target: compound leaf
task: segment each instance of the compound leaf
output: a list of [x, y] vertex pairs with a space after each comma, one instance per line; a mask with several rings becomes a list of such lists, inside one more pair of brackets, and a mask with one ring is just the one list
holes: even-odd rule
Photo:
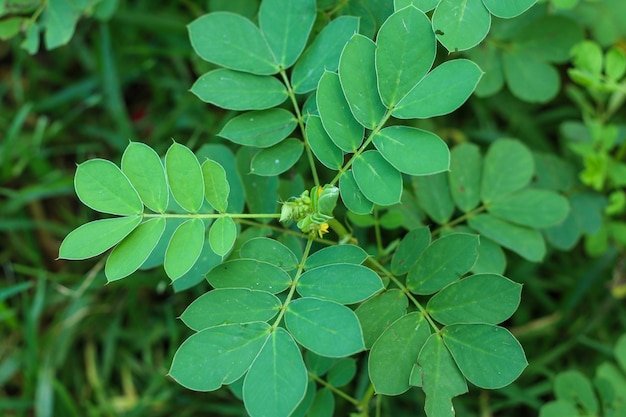
[[432, 23], [439, 42], [451, 52], [467, 50], [475, 46], [483, 40], [489, 31], [491, 23], [491, 16], [481, 0], [467, 0], [461, 3], [456, 0], [441, 0], [438, 5], [432, 17]]
[[208, 159], [203, 162], [201, 167], [204, 184], [204, 188], [205, 198], [213, 208], [220, 212], [225, 212], [228, 207], [228, 199], [230, 192], [230, 186], [227, 179], [227, 175], [225, 169], [219, 163], [209, 159]]
[[392, 111], [393, 116], [404, 119], [417, 118], [428, 118], [448, 114], [459, 108], [469, 97], [475, 89], [483, 73], [476, 63], [466, 59], [455, 59], [444, 63], [438, 66], [425, 77], [403, 97]]
[[251, 173], [263, 176], [273, 176], [281, 174], [291, 168], [300, 158], [304, 150], [304, 146], [302, 141], [294, 138], [290, 138], [268, 148], [263, 149], [252, 158], [251, 165]]
[[316, 17], [316, 5], [314, 0], [301, 0], [297, 1], [285, 0], [264, 0], [261, 4], [259, 11], [259, 24], [261, 31], [275, 58], [275, 62], [283, 69], [291, 67], [300, 55], [304, 48]]
[[390, 16], [382, 26], [377, 34], [376, 67], [380, 95], [384, 104], [391, 109], [423, 78], [432, 66], [436, 53], [436, 39], [429, 19], [423, 12], [413, 7], [406, 7]]
[[246, 324], [229, 324], [207, 328], [189, 337], [178, 349], [173, 359], [169, 375], [186, 388], [197, 391], [213, 391], [218, 389], [224, 384], [229, 384], [236, 381], [248, 370], [267, 340], [270, 327], [267, 323], [258, 322]]
[[112, 162], [102, 159], [92, 159], [80, 164], [77, 168], [74, 179], [74, 185], [77, 195], [82, 203], [94, 210], [104, 213], [124, 216], [143, 213], [143, 204], [137, 192], [125, 174]]
[[228, 12], [216, 12], [201, 16], [188, 25], [188, 29], [191, 43], [194, 50], [202, 59], [224, 67], [253, 74], [266, 75], [276, 74], [279, 70], [271, 51], [259, 29], [251, 21], [240, 15]]
[[165, 168], [170, 189], [175, 200], [185, 211], [192, 213], [196, 213], [201, 207], [204, 201], [204, 180], [201, 167], [196, 157], [190, 149], [183, 145], [174, 142], [167, 151], [165, 158]]
[[373, 345], [369, 355], [368, 368], [371, 381], [377, 394], [398, 395], [403, 393], [410, 388], [409, 382], [412, 369], [417, 360], [420, 351], [430, 334], [430, 330], [428, 324], [420, 312], [412, 312], [393, 322], [381, 335]]
[[142, 143], [136, 142], [131, 142], [125, 150], [121, 160], [121, 169], [138, 193], [144, 205], [155, 212], [162, 213], [166, 210], [169, 200], [169, 193], [163, 165], [159, 156], [152, 148]]
[[492, 274], [477, 274], [453, 283], [444, 288], [430, 299], [426, 308], [434, 319], [445, 325], [460, 323], [477, 323], [498, 324], [508, 319], [516, 311], [521, 299], [521, 284], [516, 283], [500, 275]]
[[138, 226], [115, 247], [106, 261], [105, 270], [105, 274], [109, 282], [123, 278], [135, 272], [148, 258], [158, 243], [165, 229], [166, 220], [163, 218], [154, 218], [146, 221]]
[[211, 226], [209, 232], [209, 243], [213, 251], [218, 255], [223, 257], [227, 255], [234, 245], [237, 235], [237, 226], [231, 217], [226, 216], [216, 219], [215, 221]]
[[303, 399], [306, 393], [308, 377], [306, 368], [299, 349], [291, 336], [285, 329], [278, 327], [272, 332], [250, 368], [245, 378], [243, 386], [243, 398], [246, 409], [251, 417], [271, 416], [280, 417], [288, 417]]
[[354, 117], [360, 124], [369, 129], [375, 128], [382, 119], [386, 110], [382, 103], [378, 92], [375, 62], [376, 45], [369, 38], [356, 33], [345, 46], [339, 62], [339, 76], [343, 92]]
[[190, 219], [178, 226], [171, 238], [165, 253], [164, 267], [168, 276], [172, 280], [179, 278], [191, 269], [201, 254], [204, 243], [205, 226], [202, 220], [198, 219]]
[[333, 301], [304, 297], [291, 302], [288, 306], [285, 316], [285, 323], [288, 329], [297, 341], [306, 348], [319, 355], [330, 357], [346, 357], [364, 349], [363, 335], [357, 317], [353, 311], [347, 307]]
[[353, 163], [353, 168], [354, 178], [360, 190], [366, 198], [376, 204], [383, 206], [388, 206], [400, 202], [403, 182], [401, 173], [388, 162], [384, 158], [378, 151], [370, 150], [361, 154]]
[[454, 233], [436, 240], [426, 248], [418, 260], [410, 269], [407, 276], [407, 287], [415, 294], [432, 294], [440, 290], [447, 285], [457, 280], [471, 269], [478, 256], [479, 237], [475, 235], [462, 233]]
[[298, 260], [296, 256], [287, 246], [276, 240], [263, 237], [259, 237], [248, 240], [241, 248], [240, 251], [241, 258], [249, 258], [267, 262], [276, 266], [286, 271], [290, 271], [296, 269], [298, 265]]
[[526, 189], [499, 199], [488, 205], [487, 208], [490, 214], [513, 223], [534, 228], [544, 228], [557, 225], [567, 217], [570, 207], [567, 199], [554, 191], [535, 189]]
[[279, 105], [287, 99], [287, 91], [284, 85], [274, 77], [257, 75], [225, 69], [217, 69], [204, 74], [198, 78], [191, 88], [191, 92], [197, 96], [201, 101], [215, 105], [225, 109], [234, 110], [263, 110]]
[[297, 120], [293, 114], [285, 109], [276, 108], [266, 110], [249, 112], [239, 115], [229, 120], [218, 135], [240, 145], [263, 148], [266, 148], [274, 145], [286, 138], [293, 132], [297, 125]]
[[394, 322], [401, 317], [405, 315], [408, 305], [408, 300], [404, 293], [397, 289], [391, 289], [378, 294], [361, 304], [355, 311], [361, 325], [363, 333], [366, 348], [371, 348], [374, 343], [383, 332]]
[[280, 300], [272, 294], [262, 291], [256, 291], [243, 288], [224, 288], [213, 290], [204, 294], [192, 302], [185, 310], [180, 318], [191, 330], [200, 331], [217, 325], [257, 322], [267, 322], [277, 314], [281, 304]]
[[384, 158], [399, 171], [412, 175], [428, 175], [448, 170], [450, 161], [450, 153], [446, 144], [435, 134], [424, 130], [406, 126], [391, 126], [381, 130], [374, 135], [373, 143]]
[[65, 238], [61, 244], [59, 251], [59, 258], [71, 260], [81, 260], [90, 258], [101, 254], [118, 243], [132, 232], [141, 222], [141, 216], [133, 216], [131, 217], [125, 217], [97, 220], [84, 224], [70, 232]]
[[483, 389], [497, 389], [508, 385], [514, 381], [528, 364], [523, 349], [515, 337], [506, 329], [498, 326], [487, 324], [455, 324], [445, 327], [442, 331], [443, 339], [463, 375], [473, 384]]
[[328, 265], [322, 266], [310, 269], [301, 276], [296, 288], [299, 294], [305, 297], [314, 297], [322, 299], [334, 301], [343, 304], [351, 304], [360, 302], [372, 296], [383, 289], [383, 284], [379, 276], [372, 270], [364, 266], [347, 263], [336, 263]]
[[222, 263], [211, 270], [205, 277], [214, 288], [249, 288], [247, 289], [266, 291], [274, 294], [284, 291], [291, 283], [291, 278], [285, 271], [270, 263], [261, 261], [254, 259], [237, 259]]

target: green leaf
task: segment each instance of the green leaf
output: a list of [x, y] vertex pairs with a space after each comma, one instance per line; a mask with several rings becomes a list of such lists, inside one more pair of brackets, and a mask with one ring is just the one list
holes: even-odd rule
[[402, 9], [410, 5], [412, 5], [424, 12], [427, 12], [435, 8], [439, 1], [440, 0], [394, 0], [394, 9], [397, 11]]
[[177, 203], [186, 211], [192, 213], [196, 213], [201, 207], [204, 201], [204, 180], [201, 167], [197, 159], [191, 150], [185, 146], [177, 143], [173, 143], [168, 150], [165, 157], [165, 168], [167, 176], [167, 180], [173, 196]]
[[0, 40], [4, 41], [8, 40], [19, 34], [23, 24], [25, 28], [30, 24], [26, 18], [18, 17], [11, 17], [7, 18], [3, 18], [0, 22]]
[[223, 257], [227, 255], [234, 245], [237, 235], [237, 226], [232, 218], [227, 216], [217, 218], [211, 226], [209, 233], [209, 243], [213, 251], [218, 255]]
[[402, 194], [402, 177], [401, 173], [385, 160], [381, 154], [376, 151], [370, 150], [363, 153], [354, 160], [353, 167], [354, 178], [360, 190], [366, 198], [376, 204], [383, 206], [387, 206], [395, 204], [399, 202]]
[[[242, 181], [246, 204], [250, 213], [270, 213], [272, 214], [276, 212], [279, 199], [278, 194], [278, 176], [268, 177], [264, 177], [249, 173], [251, 159], [258, 150], [251, 147], [241, 147], [236, 155], [237, 169], [240, 177]], [[267, 222], [271, 219], [260, 220]]]
[[507, 84], [513, 95], [521, 100], [534, 103], [544, 103], [549, 101], [557, 95], [560, 87], [560, 80], [557, 70], [549, 64], [524, 51], [511, 51], [503, 54], [502, 58], [503, 62], [503, 68]]
[[286, 246], [276, 240], [263, 237], [249, 239], [240, 249], [240, 254], [242, 258], [248, 258], [266, 262], [276, 266], [286, 271], [291, 271], [297, 268], [298, 264], [298, 260], [295, 254]]
[[458, 208], [467, 213], [478, 206], [480, 202], [480, 191], [482, 168], [482, 157], [478, 146], [470, 143], [464, 143], [451, 150], [450, 157], [450, 165], [449, 180], [451, 195], [453, 200]]
[[282, 173], [293, 167], [300, 158], [304, 150], [303, 142], [298, 139], [291, 138], [283, 141], [273, 146], [263, 149], [252, 158], [251, 165], [251, 172], [258, 175], [265, 176], [274, 176]]
[[605, 72], [608, 77], [616, 81], [622, 78], [626, 72], [626, 54], [622, 50], [617, 47], [610, 47], [606, 54], [605, 63]]
[[423, 12], [413, 7], [406, 7], [390, 16], [380, 29], [376, 41], [377, 46], [376, 55], [376, 70], [378, 77], [378, 84], [383, 103], [391, 109], [423, 78], [432, 66], [436, 53], [436, 40], [430, 21]]
[[134, 216], [130, 217], [126, 217], [96, 220], [82, 225], [71, 232], [67, 235], [61, 244], [59, 251], [59, 258], [71, 260], [81, 260], [97, 256], [114, 246], [131, 233], [141, 222], [141, 216]]
[[542, 260], [546, 253], [546, 249], [545, 242], [540, 232], [526, 227], [515, 225], [487, 214], [480, 214], [469, 218], [468, 222], [469, 226], [481, 234], [491, 239], [501, 245], [515, 252], [527, 260], [534, 262], [538, 262]]
[[364, 266], [346, 263], [337, 263], [310, 269], [301, 276], [296, 288], [299, 294], [305, 297], [314, 297], [326, 300], [330, 300], [343, 304], [352, 304], [360, 302], [370, 297], [384, 289], [383, 283], [378, 275], [370, 269]]
[[501, 90], [504, 85], [504, 79], [502, 65], [501, 55], [496, 46], [488, 43], [484, 43], [468, 52], [468, 56], [485, 72], [475, 90], [476, 96], [481, 97], [491, 96]]
[[228, 199], [230, 192], [230, 186], [228, 181], [226, 172], [220, 163], [207, 159], [202, 163], [201, 167], [204, 185], [205, 198], [213, 208], [220, 212], [225, 212], [228, 207]]
[[488, 150], [483, 161], [483, 172], [481, 186], [481, 200], [487, 204], [507, 195], [511, 194], [527, 186], [531, 181], [534, 171], [534, 160], [532, 154], [527, 147], [518, 141], [509, 139], [500, 139], [493, 143]]
[[45, 41], [46, 49], [50, 50], [66, 44], [70, 41], [75, 31], [76, 25], [80, 16], [80, 11], [72, 2], [68, 2], [64, 0], [48, 0], [43, 12], [42, 18], [46, 28], [44, 37]]
[[331, 368], [328, 373], [327, 380], [328, 383], [335, 387], [341, 387], [346, 385], [353, 379], [356, 374], [357, 369], [356, 366], [356, 360], [352, 358], [345, 358], [336, 362]]
[[403, 97], [392, 111], [392, 116], [404, 119], [419, 118], [428, 118], [448, 114], [456, 110], [468, 99], [475, 89], [483, 73], [475, 63], [466, 59], [456, 59], [445, 62], [434, 69]]
[[229, 384], [239, 379], [250, 367], [268, 338], [270, 327], [267, 323], [257, 322], [246, 324], [230, 324], [207, 328], [189, 337], [178, 349], [173, 359], [169, 375], [180, 384], [189, 389], [197, 391], [213, 391], [218, 389], [224, 384]]
[[304, 48], [316, 17], [316, 6], [314, 0], [303, 0], [295, 2], [288, 0], [264, 0], [261, 4], [259, 12], [259, 25], [264, 38], [273, 53], [276, 63], [283, 69], [291, 67], [300, 55]]
[[343, 92], [338, 75], [327, 71], [321, 77], [317, 91], [317, 105], [321, 120], [324, 128], [333, 142], [342, 150], [349, 153], [355, 152], [363, 141], [364, 129], [354, 117], [350, 109]]
[[168, 276], [172, 280], [179, 278], [191, 269], [201, 254], [204, 243], [204, 239], [205, 227], [203, 221], [199, 219], [190, 219], [181, 224], [172, 235], [165, 254], [164, 267]]
[[421, 313], [413, 312], [397, 320], [386, 329], [376, 341], [372, 347], [368, 361], [369, 376], [377, 394], [390, 395], [400, 395], [410, 388], [409, 382], [412, 369], [417, 360], [419, 353], [430, 334], [430, 330], [428, 324]]
[[338, 148], [325, 131], [320, 118], [315, 116], [310, 116], [306, 125], [306, 136], [310, 147], [314, 154], [321, 163], [330, 169], [339, 170], [343, 164], [343, 152], [339, 147]]
[[373, 143], [384, 158], [394, 167], [401, 172], [413, 175], [428, 175], [448, 170], [450, 162], [450, 153], [446, 144], [436, 134], [423, 130], [406, 126], [391, 126], [381, 130], [374, 135]]
[[275, 294], [279, 293], [286, 289], [291, 283], [291, 278], [285, 271], [276, 266], [269, 263], [253, 259], [237, 259], [222, 263], [211, 270], [205, 277], [214, 288], [249, 288], [247, 289], [266, 291]]
[[498, 0], [483, 0], [484, 5], [492, 15], [502, 18], [513, 18], [523, 13], [535, 4], [538, 0], [509, 0], [505, 2]]
[[485, 7], [482, 0], [467, 0], [461, 3], [456, 0], [441, 0], [438, 5], [431, 20], [439, 41], [448, 51], [453, 52], [467, 50], [479, 44], [485, 37], [489, 31], [491, 23], [490, 13]]
[[590, 381], [580, 371], [570, 370], [558, 374], [555, 378], [554, 383], [554, 390], [557, 400], [569, 402], [569, 403], [579, 405], [587, 415], [598, 415], [599, 408], [599, 404]]
[[339, 62], [339, 76], [343, 92], [354, 117], [360, 124], [369, 129], [375, 128], [383, 118], [386, 110], [378, 92], [375, 63], [375, 55], [376, 47], [375, 43], [365, 36], [355, 34], [345, 46]]
[[304, 347], [319, 355], [331, 357], [346, 357], [365, 349], [361, 328], [355, 313], [350, 309], [336, 302], [314, 298], [304, 297], [291, 302], [287, 307], [285, 318], [285, 324], [295, 339]]
[[510, 318], [519, 305], [521, 298], [521, 284], [516, 283], [500, 275], [492, 274], [481, 274], [471, 276], [451, 284], [444, 288], [430, 299], [427, 305], [427, 310], [434, 319], [445, 325], [460, 323], [477, 323], [498, 324]]
[[528, 364], [521, 345], [509, 331], [501, 327], [487, 324], [456, 324], [445, 327], [441, 332], [445, 343], [462, 373], [472, 384], [485, 389], [497, 389], [508, 385], [514, 381]]
[[[306, 392], [303, 400], [299, 403], [297, 407], [289, 417], [307, 417], [315, 396], [316, 394], [316, 383], [311, 379], [309, 379]], [[307, 368], [309, 372], [311, 370]]]
[[430, 243], [431, 237], [429, 228], [425, 226], [412, 230], [403, 237], [397, 249], [392, 258], [391, 266], [391, 270], [394, 275], [402, 275], [408, 272], [411, 267], [415, 264], [423, 252], [428, 246]]
[[165, 212], [169, 202], [169, 193], [163, 165], [159, 156], [152, 148], [142, 143], [136, 142], [131, 142], [127, 147], [122, 157], [121, 164], [121, 169], [138, 193], [144, 205], [154, 212], [161, 213]]
[[451, 399], [469, 391], [465, 379], [450, 353], [446, 348], [440, 334], [432, 334], [427, 340], [419, 354], [418, 362], [411, 375], [411, 385], [421, 386], [426, 396], [424, 408], [428, 416], [447, 417], [454, 417], [455, 413]]
[[356, 214], [361, 214], [363, 215], [371, 213], [373, 209], [373, 204], [360, 190], [354, 178], [352, 170], [348, 170], [341, 175], [339, 183], [341, 199], [348, 210]]
[[297, 121], [294, 115], [285, 109], [277, 108], [267, 110], [250, 112], [239, 115], [229, 120], [218, 135], [240, 145], [264, 148], [272, 146], [280, 142], [293, 132], [297, 125]]
[[421, 207], [431, 219], [440, 224], [446, 224], [451, 218], [455, 210], [455, 205], [451, 195], [449, 179], [449, 175], [445, 172], [426, 176], [418, 176], [412, 178], [413, 186], [416, 191], [418, 201]]
[[397, 289], [391, 289], [378, 294], [361, 304], [355, 311], [361, 325], [366, 348], [371, 348], [374, 343], [383, 332], [394, 322], [401, 317], [405, 315], [408, 305], [408, 300], [404, 293]]
[[576, 417], [580, 416], [580, 415], [575, 405], [568, 402], [560, 401], [551, 401], [543, 405], [542, 405], [539, 411], [539, 417], [558, 417], [567, 416]]
[[359, 23], [358, 18], [351, 16], [341, 16], [328, 23], [318, 35], [313, 42], [304, 52], [294, 67], [291, 76], [291, 83], [295, 93], [300, 94], [310, 92], [316, 88], [320, 79], [325, 71], [336, 71], [338, 67], [340, 56], [344, 46], [352, 36], [353, 34], [358, 32]]
[[105, 274], [109, 282], [123, 278], [135, 272], [146, 260], [155, 248], [162, 236], [165, 229], [165, 218], [154, 218], [146, 221], [138, 226], [114, 248], [107, 260], [105, 267]]
[[[242, 213], [244, 205], [243, 185], [241, 180], [237, 171], [236, 159], [232, 151], [224, 145], [205, 144], [198, 150], [197, 155], [198, 159], [205, 162], [208, 159], [220, 165], [225, 170], [225, 183], [221, 179], [221, 170], [215, 168], [203, 167], [203, 176], [205, 180], [205, 197], [210, 204], [218, 211], [226, 211], [226, 209], [231, 213]], [[223, 196], [227, 192], [227, 203], [224, 205]], [[207, 177], [210, 173], [213, 183], [207, 182]]]
[[480, 242], [478, 259], [471, 270], [474, 274], [488, 273], [503, 274], [506, 268], [507, 261], [506, 256], [502, 247], [490, 239], [484, 236], [481, 236]]
[[461, 233], [455, 233], [440, 238], [428, 246], [417, 261], [408, 272], [406, 285], [413, 293], [425, 295], [432, 294], [440, 290], [447, 285], [457, 280], [471, 269], [477, 258], [479, 242], [479, 236]]
[[278, 327], [273, 331], [251, 366], [244, 380], [243, 397], [247, 412], [252, 417], [270, 416], [274, 417], [288, 417], [302, 400], [306, 392], [308, 378], [306, 369], [299, 349], [289, 333], [282, 328]]
[[188, 25], [188, 29], [192, 47], [202, 59], [224, 67], [254, 74], [265, 75], [276, 74], [279, 70], [271, 51], [259, 29], [249, 20], [240, 15], [228, 12], [216, 12], [201, 16]]
[[262, 291], [254, 291], [242, 288], [226, 288], [222, 289], [216, 289], [206, 293], [196, 299], [186, 308], [180, 318], [188, 327], [195, 331], [200, 331], [212, 327], [225, 324], [239, 324], [255, 322], [266, 322], [270, 320], [278, 313], [281, 303], [279, 299], [272, 294]]
[[[526, 56], [531, 56], [536, 59], [543, 61], [558, 63], [563, 63], [571, 60], [571, 52], [575, 45], [584, 40], [584, 31], [579, 23], [571, 19], [564, 16], [554, 15], [546, 15], [538, 19], [532, 21], [515, 34], [515, 45], [518, 50]], [[551, 40], [546, 43], [546, 39]]]
[[534, 228], [544, 228], [556, 225], [566, 219], [570, 209], [568, 201], [565, 197], [552, 191], [535, 189], [528, 189], [499, 199], [488, 205], [487, 208], [490, 214], [513, 223]]
[[342, 245], [331, 246], [321, 249], [311, 255], [306, 259], [304, 267], [308, 270], [328, 265], [344, 263], [358, 265], [362, 264], [368, 257], [368, 254], [359, 246], [348, 244], [340, 244]]
[[78, 197], [84, 205], [94, 210], [104, 213], [118, 215], [130, 215], [143, 213], [143, 204], [137, 192], [122, 171], [113, 163], [107, 160], [99, 159], [92, 159], [78, 165], [74, 179], [74, 186]]

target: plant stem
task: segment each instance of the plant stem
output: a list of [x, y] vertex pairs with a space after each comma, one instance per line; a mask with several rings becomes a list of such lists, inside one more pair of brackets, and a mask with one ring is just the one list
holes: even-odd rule
[[280, 213], [226, 213], [188, 214], [152, 213], [145, 213], [141, 215], [145, 218], [187, 218], [212, 219], [224, 217], [229, 217], [234, 219], [265, 218], [280, 218]]
[[316, 167], [314, 158], [311, 150], [309, 144], [306, 134], [303, 118], [298, 105], [295, 94], [284, 69], [279, 72], [287, 88], [288, 95], [292, 103], [294, 110], [296, 114], [299, 127], [303, 138], [303, 142], [311, 170], [311, 172], [315, 185], [320, 186], [320, 183]]
[[308, 375], [318, 383], [344, 399], [349, 402], [358, 407], [361, 403], [357, 400], [344, 392], [340, 390], [336, 387], [330, 384], [326, 381], [313, 373], [312, 374], [309, 370]]

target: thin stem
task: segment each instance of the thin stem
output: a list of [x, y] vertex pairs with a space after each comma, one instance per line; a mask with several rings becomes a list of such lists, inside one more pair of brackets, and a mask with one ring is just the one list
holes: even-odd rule
[[141, 215], [145, 218], [188, 218], [211, 219], [219, 218], [224, 217], [229, 217], [234, 219], [265, 218], [280, 218], [280, 213], [219, 213], [201, 214], [197, 213], [193, 214], [181, 214], [159, 213], [145, 213]]
[[275, 330], [279, 325], [286, 311], [289, 304], [294, 296], [297, 284], [302, 274], [304, 269], [304, 265], [308, 257], [314, 239], [310, 238], [308, 240], [300, 263], [299, 263], [297, 272], [293, 280], [288, 294], [286, 300], [285, 300], [277, 318], [272, 326], [272, 330]]
[[358, 410], [361, 412], [365, 412], [365, 415], [368, 415], [367, 411], [368, 405], [372, 398], [375, 393], [374, 386], [370, 383], [368, 389], [361, 400], [360, 401], [358, 406]]
[[313, 373], [309, 372], [308, 371], [308, 375], [318, 383], [344, 399], [349, 402], [356, 406], [360, 406], [360, 402], [354, 398], [342, 391], [330, 384], [326, 381]]
[[384, 250], [382, 242], [381, 228], [380, 228], [378, 207], [374, 205], [374, 227], [378, 256], [379, 258], [383, 254]]
[[436, 229], [432, 232], [432, 236], [436, 236], [445, 228], [449, 228], [466, 221], [468, 219], [486, 210], [487, 209], [486, 205], [482, 205], [474, 210], [468, 212], [463, 215], [444, 225]]
[[366, 149], [373, 140], [375, 135], [380, 131], [387, 121], [391, 116], [391, 113], [388, 109], [383, 118], [377, 126], [372, 130], [367, 138], [359, 148], [352, 156], [349, 161], [342, 166], [339, 171], [333, 179], [330, 184], [335, 185], [339, 180], [342, 175], [349, 170], [353, 163]]
[[285, 71], [281, 69], [280, 74], [282, 79], [287, 88], [288, 95], [292, 103], [293, 107], [297, 117], [297, 121], [303, 138], [303, 142], [311, 170], [312, 175], [315, 185], [319, 186], [320, 183], [315, 163], [315, 159], [310, 148], [305, 129], [303, 118], [301, 113], [296, 99], [295, 94]]

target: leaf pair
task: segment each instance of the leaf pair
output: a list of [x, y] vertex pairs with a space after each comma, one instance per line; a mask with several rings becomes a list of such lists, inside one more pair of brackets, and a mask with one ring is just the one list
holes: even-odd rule
[[[174, 142], [166, 153], [164, 166], [154, 150], [144, 144], [130, 142], [122, 157], [121, 169], [111, 162], [100, 159], [90, 160], [78, 166], [74, 183], [78, 197], [87, 206], [102, 213], [123, 216], [93, 221], [83, 225], [71, 232], [64, 240], [58, 256], [65, 259], [84, 259], [96, 256], [115, 246], [106, 262], [105, 273], [109, 281], [121, 279], [131, 274], [144, 265], [159, 243], [164, 239], [168, 242], [162, 258], [167, 275], [173, 280], [180, 278], [194, 266], [203, 251], [206, 226], [200, 215], [210, 213], [214, 208], [221, 212], [227, 210], [229, 187], [222, 165], [207, 159], [201, 166], [194, 154], [185, 146]], [[237, 234], [237, 228], [232, 218], [227, 216], [212, 215], [217, 219], [210, 229], [209, 240], [212, 251], [220, 256], [226, 255], [231, 249]], [[144, 206], [153, 212], [145, 213]], [[177, 214], [165, 213], [169, 210]]]

